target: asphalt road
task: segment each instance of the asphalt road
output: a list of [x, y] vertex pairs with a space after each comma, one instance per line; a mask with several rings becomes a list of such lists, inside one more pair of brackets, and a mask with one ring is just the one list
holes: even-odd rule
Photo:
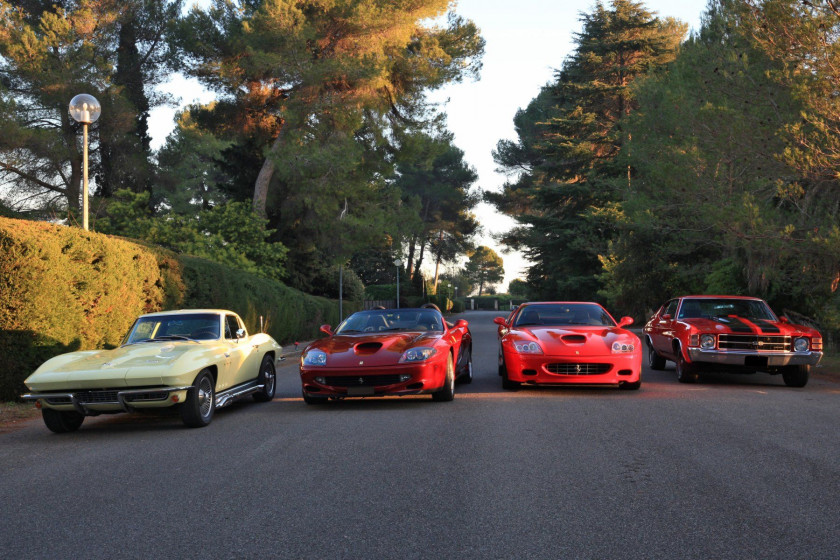
[[678, 385], [671, 362], [665, 372], [644, 371], [642, 388], [638, 392], [607, 389], [529, 389], [512, 393], [502, 391], [496, 369], [495, 313], [466, 313], [474, 336], [475, 382], [458, 386], [453, 403], [433, 403], [429, 397], [350, 400], [313, 408], [302, 403], [295, 361], [280, 370], [277, 398], [271, 403], [242, 402], [217, 412], [209, 428], [183, 429], [178, 417], [120, 415], [87, 419], [79, 432], [60, 436], [49, 433], [39, 420], [0, 437], [0, 558], [599, 558], [840, 558], [840, 384], [815, 378], [805, 389], [791, 389], [771, 375], [720, 376], [700, 385]]

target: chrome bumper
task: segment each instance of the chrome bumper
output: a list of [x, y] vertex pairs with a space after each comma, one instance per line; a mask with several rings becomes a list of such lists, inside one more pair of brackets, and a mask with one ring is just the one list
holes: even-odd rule
[[132, 396], [145, 393], [167, 393], [166, 399], [161, 399], [141, 402], [159, 402], [167, 399], [170, 394], [176, 392], [193, 389], [193, 386], [177, 387], [147, 388], [117, 391], [117, 401], [81, 402], [76, 392], [31, 393], [21, 395], [21, 399], [26, 400], [55, 399], [69, 399], [70, 403], [59, 403], [62, 405], [72, 404], [73, 408], [82, 415], [89, 415], [94, 414], [87, 406], [110, 405], [118, 405], [126, 412], [131, 412], [135, 410], [130, 402]]
[[817, 365], [822, 357], [822, 352], [809, 351], [805, 352], [760, 352], [737, 350], [707, 350], [699, 348], [689, 348], [688, 353], [692, 362], [697, 362], [749, 367], [746, 363], [747, 357], [760, 358], [767, 358], [767, 367], [781, 367], [791, 365]]

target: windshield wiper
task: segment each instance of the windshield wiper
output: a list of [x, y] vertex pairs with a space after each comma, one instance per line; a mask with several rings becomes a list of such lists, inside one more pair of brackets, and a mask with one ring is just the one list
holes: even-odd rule
[[159, 336], [149, 340], [153, 341], [166, 340], [174, 339], [179, 340], [186, 340], [190, 341], [197, 342], [196, 340], [192, 338], [185, 335], [177, 335], [173, 334], [171, 335], [165, 335]]

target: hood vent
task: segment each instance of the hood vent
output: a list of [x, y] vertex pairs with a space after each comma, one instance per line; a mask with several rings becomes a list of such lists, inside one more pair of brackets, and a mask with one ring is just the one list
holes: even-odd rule
[[583, 335], [566, 335], [561, 337], [562, 341], [568, 344], [582, 344], [586, 342], [586, 337]]
[[378, 342], [366, 342], [358, 344], [354, 347], [355, 354], [359, 355], [367, 355], [376, 353], [382, 346], [382, 343]]

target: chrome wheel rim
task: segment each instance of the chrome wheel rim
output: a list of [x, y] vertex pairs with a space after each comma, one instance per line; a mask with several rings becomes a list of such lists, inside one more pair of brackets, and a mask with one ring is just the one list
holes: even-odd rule
[[208, 376], [204, 376], [201, 380], [198, 387], [198, 396], [199, 410], [202, 417], [205, 418], [209, 416], [212, 410], [213, 404], [213, 389], [211, 381]]
[[273, 394], [274, 390], [275, 382], [275, 373], [270, 363], [268, 363], [263, 373], [263, 378], [264, 390], [267, 395]]

